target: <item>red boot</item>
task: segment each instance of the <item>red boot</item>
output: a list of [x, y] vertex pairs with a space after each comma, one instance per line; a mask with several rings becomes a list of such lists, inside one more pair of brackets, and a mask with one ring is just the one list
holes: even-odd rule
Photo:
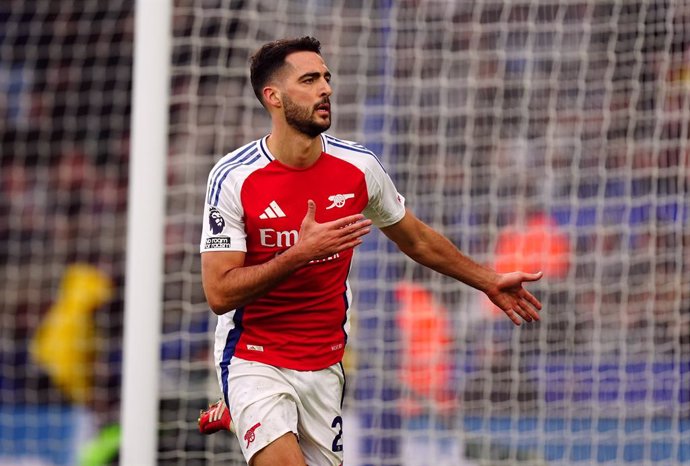
[[211, 405], [206, 409], [201, 411], [198, 420], [199, 430], [201, 434], [209, 435], [222, 430], [232, 431], [233, 426], [230, 414], [223, 400], [222, 399]]

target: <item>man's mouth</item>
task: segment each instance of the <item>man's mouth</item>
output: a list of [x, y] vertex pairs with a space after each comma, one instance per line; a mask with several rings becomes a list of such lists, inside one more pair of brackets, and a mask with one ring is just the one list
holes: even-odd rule
[[330, 113], [330, 103], [325, 102], [327, 103], [322, 103], [317, 105], [316, 108], [316, 112], [321, 115], [329, 115]]

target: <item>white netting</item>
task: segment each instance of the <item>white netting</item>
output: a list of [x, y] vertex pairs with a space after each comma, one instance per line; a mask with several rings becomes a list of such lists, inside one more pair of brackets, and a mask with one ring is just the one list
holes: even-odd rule
[[0, 314], [0, 464], [71, 465], [76, 463], [77, 450], [100, 428], [118, 422], [119, 414], [125, 218], [126, 214], [127, 162], [132, 54], [132, 6], [130, 1], [5, 1], [0, 6]]
[[543, 268], [548, 276], [534, 288], [545, 304], [542, 323], [517, 329], [493, 314], [475, 292], [413, 265], [376, 234], [361, 248], [353, 275], [357, 326], [350, 347], [346, 426], [346, 464], [460, 464], [459, 455], [471, 464], [591, 464], [600, 461], [636, 464], [672, 463], [688, 459], [688, 255], [686, 251], [688, 220], [689, 29], [687, 7], [677, 2], [629, 1], [239, 1], [181, 2], [177, 5], [173, 83], [170, 226], [179, 232], [179, 241], [170, 244], [165, 338], [180, 345], [182, 358], [165, 361], [166, 371], [178, 377], [164, 393], [163, 454], [173, 464], [196, 457], [215, 462], [240, 459], [230, 435], [216, 436], [194, 452], [193, 412], [199, 399], [215, 394], [215, 381], [208, 382], [207, 312], [200, 289], [196, 248], [205, 176], [212, 163], [228, 151], [267, 132], [269, 123], [247, 83], [247, 56], [265, 41], [285, 36], [314, 35], [323, 42], [325, 58], [334, 75], [335, 135], [361, 142], [378, 153], [414, 211], [478, 260], [501, 267]]

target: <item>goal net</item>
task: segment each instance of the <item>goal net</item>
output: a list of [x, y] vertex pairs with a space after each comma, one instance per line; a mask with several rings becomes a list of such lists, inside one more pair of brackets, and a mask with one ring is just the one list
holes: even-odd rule
[[[477, 292], [414, 264], [375, 231], [358, 250], [352, 274], [354, 324], [345, 361], [348, 380], [344, 408], [345, 465], [506, 465], [677, 464], [690, 461], [690, 196], [690, 8], [680, 0], [175, 0], [173, 24], [158, 463], [164, 465], [244, 465], [237, 441], [228, 432], [202, 437], [195, 426], [199, 410], [220, 396], [212, 364], [213, 319], [202, 294], [198, 248], [205, 186], [209, 169], [222, 155], [267, 133], [270, 123], [248, 85], [248, 56], [263, 43], [280, 37], [313, 35], [322, 41], [324, 58], [333, 74], [334, 136], [360, 142], [379, 155], [410, 209], [477, 260], [502, 270], [545, 271], [544, 280], [528, 286], [544, 303], [541, 322], [515, 327]], [[77, 438], [89, 437], [118, 418], [126, 186], [133, 2], [35, 1], [0, 5], [0, 99], [2, 146], [1, 252], [2, 312], [0, 363], [0, 463], [74, 464]], [[37, 341], [76, 269], [78, 289], [94, 290], [91, 328], [51, 327], [64, 336], [79, 329], [93, 352], [75, 350], [85, 361], [62, 372], [70, 382], [59, 382], [57, 364], [43, 361]]]
[[132, 48], [132, 1], [89, 1], [11, 0], [0, 3], [0, 421], [0, 465], [76, 465], [82, 447], [104, 427], [118, 424], [119, 416], [124, 260]]
[[604, 0], [516, 1], [236, 1], [178, 2], [174, 35], [169, 211], [168, 262], [164, 337], [175, 350], [163, 363], [170, 380], [162, 394], [161, 456], [172, 463], [197, 457], [213, 462], [239, 459], [228, 435], [200, 440], [192, 430], [198, 402], [218, 395], [214, 377], [209, 374], [208, 313], [201, 293], [196, 246], [205, 179], [211, 164], [228, 151], [268, 132], [269, 122], [247, 83], [247, 58], [262, 42], [286, 36], [314, 35], [322, 41], [324, 58], [334, 74], [334, 135], [360, 142], [379, 154], [411, 209], [476, 259], [501, 269], [545, 270], [544, 281], [531, 287], [545, 304], [541, 323], [515, 328], [469, 288], [422, 269], [396, 251], [384, 236], [375, 234], [360, 248], [353, 274], [355, 325], [346, 362], [349, 377], [345, 409], [346, 464], [385, 465], [672, 463], [690, 459], [689, 361], [690, 305], [687, 245], [690, 99], [690, 10], [680, 2]]

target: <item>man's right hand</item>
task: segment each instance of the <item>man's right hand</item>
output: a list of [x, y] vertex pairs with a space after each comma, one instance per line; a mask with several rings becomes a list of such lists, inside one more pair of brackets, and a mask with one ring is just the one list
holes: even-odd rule
[[361, 214], [353, 215], [325, 223], [319, 223], [315, 221], [316, 203], [309, 199], [307, 211], [300, 228], [298, 241], [292, 248], [294, 253], [302, 254], [310, 260], [322, 259], [347, 249], [355, 247], [362, 243], [362, 237], [370, 232], [372, 222]]

